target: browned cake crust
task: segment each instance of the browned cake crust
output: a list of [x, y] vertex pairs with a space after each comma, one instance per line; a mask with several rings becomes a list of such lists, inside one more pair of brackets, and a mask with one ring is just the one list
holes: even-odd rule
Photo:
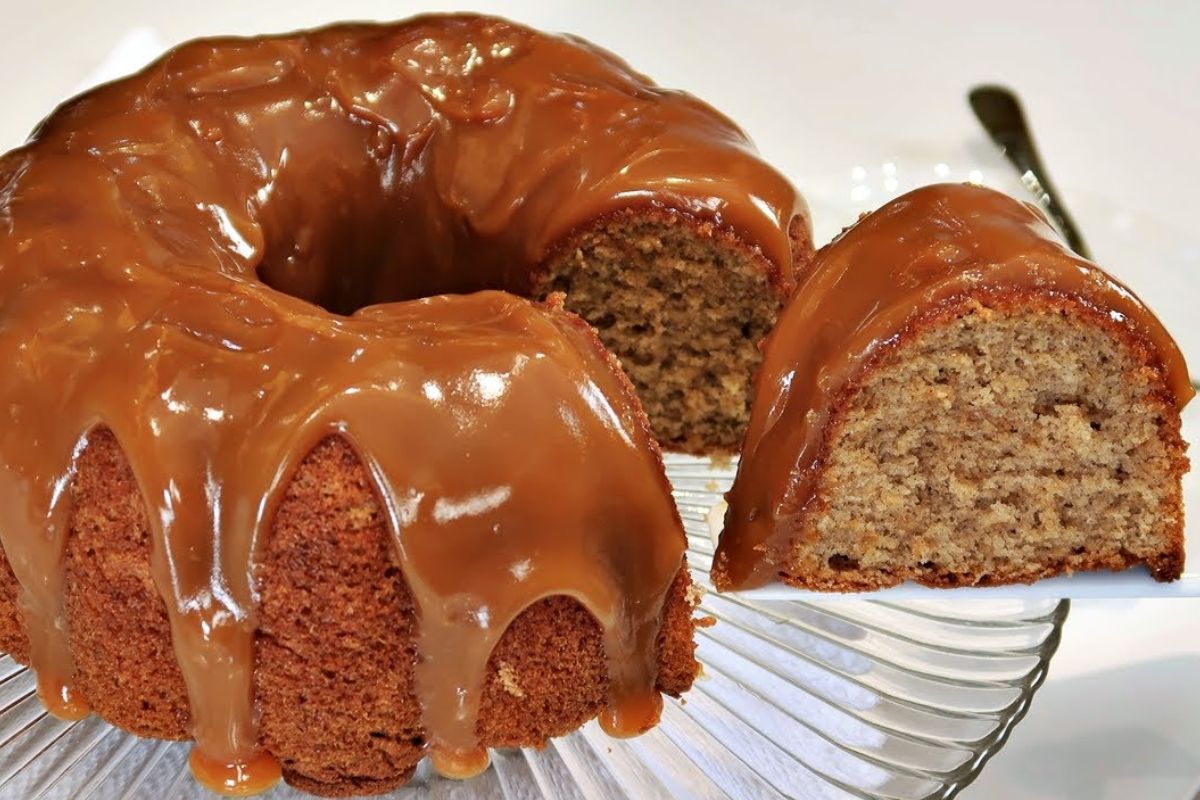
[[24, 664], [29, 662], [29, 645], [24, 626], [18, 610], [17, 599], [19, 585], [7, 559], [0, 548], [0, 650], [11, 655], [17, 661]]
[[[312, 451], [299, 467], [284, 497], [256, 576], [262, 594], [255, 688], [265, 749], [281, 761], [287, 783], [314, 794], [338, 796], [384, 792], [407, 781], [424, 753], [424, 733], [412, 687], [416, 612], [394, 556], [391, 534], [369, 478], [353, 450], [341, 439], [328, 438]], [[188, 739], [188, 697], [172, 651], [166, 609], [150, 578], [148, 532], [143, 504], [127, 462], [110, 432], [96, 431], [81, 454], [73, 487], [74, 506], [67, 552], [67, 615], [77, 666], [77, 688], [99, 716], [142, 737]], [[555, 597], [538, 602], [515, 621], [493, 653], [477, 730], [483, 746], [543, 746], [548, 737], [565, 734], [603, 709], [609, 680], [599, 626], [575, 600]], [[681, 569], [666, 604], [660, 642], [659, 690], [672, 696], [686, 691], [696, 673], [687, 568]], [[6, 560], [0, 560], [0, 641], [18, 661], [27, 661], [15, 598], [16, 584]]]
[[[913, 321], [894, 342], [871, 357], [859, 378], [842, 390], [823, 438], [817, 491], [791, 543], [789, 562], [779, 576], [784, 582], [814, 590], [859, 591], [883, 588], [909, 580], [938, 587], [1026, 583], [1073, 571], [1122, 570], [1143, 563], [1158, 582], [1179, 579], [1185, 558], [1181, 478], [1189, 466], [1179, 413], [1152, 346], [1103, 312], [1066, 297], [1026, 291], [990, 291], [939, 306]], [[971, 332], [1002, 325], [1013, 319], [1028, 341], [1018, 341], [1004, 329], [985, 353]], [[1031, 377], [1005, 365], [1036, 362], [1045, 380], [1021, 385]], [[1078, 337], [1076, 348], [1055, 352], [1053, 337]], [[962, 509], [954, 503], [954, 494], [973, 496], [975, 507]], [[1019, 458], [1043, 489], [1030, 492]], [[930, 420], [911, 409], [895, 410], [907, 403], [925, 406]], [[910, 431], [927, 441], [910, 446], [900, 441]], [[937, 415], [949, 430], [925, 427]], [[949, 520], [961, 523], [939, 534], [935, 528]], [[919, 516], [921, 505], [935, 510], [928, 520]], [[1105, 481], [1113, 508], [1099, 508], [1106, 495]], [[1055, 469], [1055, 449], [1065, 462]], [[1013, 512], [1025, 518], [996, 518]]]

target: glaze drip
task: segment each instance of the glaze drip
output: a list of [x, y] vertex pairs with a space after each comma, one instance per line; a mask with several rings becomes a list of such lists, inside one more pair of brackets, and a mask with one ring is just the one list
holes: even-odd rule
[[752, 414], [715, 559], [712, 577], [721, 590], [753, 588], [776, 579], [797, 521], [813, 497], [827, 423], [844, 390], [854, 382], [870, 359], [892, 346], [918, 317], [954, 300], [993, 292], [1050, 294], [1069, 297], [1103, 312], [1144, 343], [1178, 409], [1194, 396], [1180, 350], [1158, 320], [1128, 288], [1066, 248], [1038, 208], [976, 185], [935, 185], [908, 193], [863, 219], [818, 253], [764, 346], [764, 360], [756, 381]]
[[491, 289], [526, 292], [537, 265], [571, 230], [611, 211], [646, 204], [667, 206], [742, 233], [791, 281], [787, 226], [804, 208], [788, 183], [759, 159], [737, 126], [694, 98], [655, 87], [610, 54], [570, 38], [545, 36], [500, 20], [466, 17], [424, 17], [392, 26], [341, 26], [291, 36], [198, 41], [178, 48], [143, 72], [75, 99], [54, 112], [26, 146], [0, 159], [0, 385], [10, 417], [0, 434], [0, 539], [20, 583], [34, 666], [47, 688], [69, 690], [72, 667], [62, 606], [62, 568], [73, 457], [91, 429], [109, 427], [129, 460], [150, 515], [153, 577], [167, 605], [177, 657], [189, 691], [198, 762], [227, 777], [258, 763], [252, 677], [257, 595], [253, 566], [288, 478], [309, 449], [333, 431], [357, 448], [388, 508], [403, 569], [420, 613], [418, 689], [432, 746], [448, 763], [476, 753], [475, 716], [488, 655], [509, 622], [537, 599], [559, 594], [575, 597], [600, 620], [610, 660], [611, 696], [604, 727], [617, 735], [643, 731], [658, 717], [655, 646], [664, 595], [681, 564], [684, 542], [653, 443], [628, 383], [577, 318], [500, 293], [414, 298]]

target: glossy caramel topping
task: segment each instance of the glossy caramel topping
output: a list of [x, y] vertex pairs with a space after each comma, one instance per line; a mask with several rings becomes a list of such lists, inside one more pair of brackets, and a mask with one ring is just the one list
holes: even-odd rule
[[766, 343], [749, 425], [712, 573], [721, 590], [753, 588], [777, 578], [789, 540], [814, 493], [826, 425], [843, 390], [857, 378], [866, 361], [894, 344], [917, 317], [955, 299], [990, 292], [1031, 292], [1066, 296], [1103, 312], [1148, 346], [1161, 367], [1164, 386], [1180, 409], [1194, 395], [1180, 350], [1161, 324], [1131, 291], [1089, 262], [1074, 255], [1062, 243], [1039, 210], [991, 190], [972, 185], [940, 185], [921, 188], [895, 200], [856, 224], [818, 254]]
[[609, 735], [615, 738], [632, 738], [646, 732], [656, 725], [660, 718], [663, 706], [662, 695], [639, 692], [627, 694], [610, 702], [609, 706], [599, 717], [600, 727]]
[[136, 76], [102, 87], [61, 107], [23, 148], [0, 158], [0, 392], [9, 417], [0, 433], [0, 538], [22, 587], [34, 665], [43, 678], [68, 686], [73, 669], [62, 609], [62, 566], [74, 456], [95, 426], [110, 427], [128, 457], [149, 511], [153, 576], [168, 608], [175, 648], [190, 697], [198, 762], [236, 774], [258, 761], [252, 675], [257, 591], [252, 570], [282, 489], [298, 462], [320, 438], [338, 431], [358, 449], [386, 502], [401, 564], [422, 617], [416, 683], [431, 746], [449, 754], [475, 751], [475, 716], [489, 653], [507, 626], [528, 605], [550, 595], [574, 596], [595, 614], [605, 633], [612, 680], [606, 729], [619, 734], [642, 731], [657, 718], [655, 646], [664, 594], [681, 563], [684, 541], [651, 440], [628, 385], [577, 320], [501, 293], [394, 303], [440, 293], [529, 288], [531, 272], [564, 234], [609, 211], [646, 204], [671, 207], [744, 234], [791, 280], [787, 224], [803, 207], [788, 182], [758, 159], [738, 127], [693, 97], [655, 87], [611, 55], [586, 44], [482, 17], [426, 17], [391, 26], [343, 26], [278, 38], [205, 40], [182, 46]]
[[91, 710], [87, 702], [68, 684], [64, 683], [51, 675], [39, 675], [37, 693], [39, 699], [50, 714], [60, 719], [68, 721], [75, 721], [85, 718], [90, 714]]
[[483, 773], [490, 765], [490, 756], [487, 750], [483, 748], [477, 748], [470, 750], [457, 750], [435, 747], [430, 754], [430, 758], [433, 768], [444, 777], [460, 780], [469, 779]]
[[251, 796], [267, 791], [278, 783], [282, 777], [281, 766], [270, 754], [261, 751], [249, 757], [233, 761], [213, 761], [199, 748], [195, 748], [189, 756], [189, 766], [192, 773], [198, 783], [211, 791], [222, 795], [236, 797]]

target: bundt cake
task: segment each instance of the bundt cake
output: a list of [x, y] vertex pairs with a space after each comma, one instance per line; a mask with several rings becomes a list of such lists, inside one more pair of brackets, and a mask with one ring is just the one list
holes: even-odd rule
[[[0, 646], [36, 669], [42, 699], [60, 716], [96, 713], [138, 735], [196, 740], [192, 767], [210, 786], [243, 793], [282, 777], [316, 794], [379, 792], [404, 782], [425, 753], [448, 775], [481, 769], [481, 747], [537, 745], [596, 716], [615, 735], [640, 732], [656, 720], [661, 695], [684, 692], [696, 671], [683, 537], [651, 429], [669, 448], [730, 450], [739, 440], [757, 348], [811, 250], [804, 206], [788, 182], [760, 160], [735, 124], [691, 96], [658, 88], [613, 56], [586, 43], [479, 16], [427, 16], [392, 25], [345, 25], [280, 37], [192, 41], [140, 72], [67, 102], [0, 163], [0, 393], [8, 414], [0, 444]], [[632, 385], [586, 324], [563, 307], [562, 293], [628, 368]]]
[[1180, 411], [1193, 395], [1182, 356], [1169, 334], [1133, 293], [1095, 266], [1068, 251], [1036, 208], [977, 185], [938, 185], [912, 191], [861, 220], [819, 252], [764, 347], [748, 431], [713, 567], [714, 582], [722, 589], [748, 588], [779, 579], [812, 590], [864, 590], [912, 580], [936, 587], [1027, 582], [1058, 573], [1146, 565], [1158, 581], [1178, 578], [1184, 559], [1180, 478], [1188, 466], [1180, 430]]
[[[322, 795], [384, 791], [406, 780], [429, 744], [440, 770], [461, 775], [483, 747], [537, 745], [599, 714], [610, 732], [632, 734], [652, 724], [657, 712], [655, 687], [674, 695], [686, 690], [695, 671], [682, 534], [651, 434], [631, 388], [584, 323], [568, 314], [496, 291], [373, 307], [330, 326], [312, 325], [312, 312], [289, 298], [257, 308], [264, 348], [244, 337], [215, 348], [180, 330], [146, 326], [127, 335], [147, 361], [98, 364], [87, 381], [90, 411], [105, 422], [78, 444], [69, 490], [50, 514], [66, 516], [66, 541], [15, 527], [6, 528], [5, 549], [25, 590], [22, 626], [7, 625], [2, 646], [19, 658], [32, 657], [43, 699], [52, 710], [96, 714], [145, 737], [197, 739], [192, 766], [209, 785], [231, 784], [241, 770], [252, 786], [277, 758], [289, 783]], [[205, 373], [247, 394], [261, 372], [273, 375], [266, 401], [216, 404], [210, 380], [177, 378], [198, 355], [208, 357]], [[37, 462], [8, 438], [4, 452], [22, 466]], [[65, 386], [71, 366], [62, 360], [47, 377]], [[65, 547], [63, 571], [36, 571]], [[124, 400], [131, 386], [144, 398], [132, 407]], [[38, 419], [26, 406], [21, 421]]]

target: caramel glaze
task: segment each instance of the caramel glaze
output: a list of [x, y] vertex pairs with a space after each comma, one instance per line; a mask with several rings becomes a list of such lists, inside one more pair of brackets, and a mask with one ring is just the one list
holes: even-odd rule
[[345, 25], [276, 38], [205, 40], [183, 45], [137, 75], [97, 89], [57, 109], [24, 147], [0, 158], [0, 387], [8, 417], [0, 435], [0, 538], [20, 584], [33, 664], [49, 696], [69, 698], [72, 658], [64, 631], [62, 554], [67, 533], [72, 460], [93, 427], [111, 428], [132, 466], [151, 514], [153, 575], [169, 612], [175, 649], [188, 687], [199, 762], [236, 776], [259, 758], [252, 691], [256, 593], [253, 566], [287, 477], [314, 443], [335, 430], [359, 449], [391, 514], [398, 552], [421, 615], [418, 691], [432, 744], [461, 764], [475, 749], [475, 714], [488, 653], [511, 620], [537, 599], [558, 593], [578, 598], [605, 629], [612, 676], [608, 730], [640, 732], [654, 722], [655, 637], [664, 594], [681, 563], [684, 542], [652, 439], [628, 385], [586, 329], [564, 313], [498, 293], [393, 303], [431, 295], [498, 289], [522, 292], [557, 241], [594, 218], [629, 206], [659, 205], [736, 231], [774, 263], [784, 284], [791, 280], [787, 226], [803, 206], [789, 183], [761, 161], [736, 125], [689, 95], [657, 88], [612, 55], [575, 39], [543, 35], [499, 19], [426, 16], [395, 25]]
[[752, 588], [776, 580], [815, 491], [823, 459], [824, 440], [833, 410], [870, 363], [904, 339], [906, 330], [920, 318], [969, 297], [1022, 294], [1060, 297], [1102, 313], [1142, 346], [1175, 407], [1181, 409], [1194, 395], [1180, 350], [1158, 320], [1127, 287], [1067, 249], [1038, 209], [986, 188], [969, 185], [937, 185], [914, 190], [859, 221], [817, 255], [764, 346], [764, 360], [756, 379], [751, 418], [714, 563], [713, 578], [720, 590]]

